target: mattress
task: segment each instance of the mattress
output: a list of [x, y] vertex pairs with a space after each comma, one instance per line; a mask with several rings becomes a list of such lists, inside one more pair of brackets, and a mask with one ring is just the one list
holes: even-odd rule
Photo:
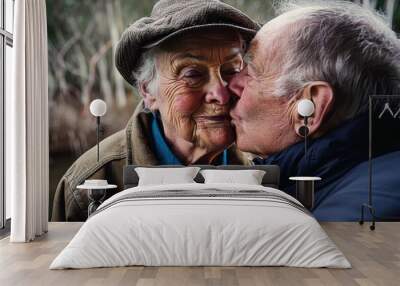
[[128, 189], [117, 194], [105, 201], [98, 209], [82, 226], [75, 236], [50, 265], [50, 269], [110, 267], [137, 265], [152, 266], [277, 266], [351, 268], [350, 263], [324, 231], [309, 211], [296, 200], [278, 189], [254, 185], [224, 184], [206, 184], [192, 183], [188, 184], [141, 186]]

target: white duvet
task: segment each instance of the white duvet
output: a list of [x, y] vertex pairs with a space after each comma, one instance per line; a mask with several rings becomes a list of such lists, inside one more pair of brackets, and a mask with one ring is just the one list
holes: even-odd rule
[[[284, 201], [298, 203], [295, 199], [276, 189], [251, 185], [225, 184], [194, 184], [187, 184], [156, 186], [144, 186], [128, 189], [115, 195], [103, 203], [99, 208], [99, 212], [88, 219], [71, 241], [50, 265], [50, 269], [106, 267], [135, 265], [156, 266], [272, 266], [317, 267], [350, 268], [350, 264], [342, 253], [330, 239], [313, 216]], [[210, 188], [219, 191], [240, 191], [253, 190], [264, 191], [271, 195], [280, 196], [284, 200], [247, 197], [192, 197], [188, 196], [165, 198], [145, 198], [129, 200], [120, 199], [139, 192], [179, 190], [196, 191], [206, 193]]]

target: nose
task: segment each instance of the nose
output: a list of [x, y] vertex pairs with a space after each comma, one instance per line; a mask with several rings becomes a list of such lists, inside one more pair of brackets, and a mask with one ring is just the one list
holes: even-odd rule
[[235, 96], [239, 98], [241, 97], [245, 84], [245, 76], [247, 72], [247, 67], [233, 77], [230, 82], [228, 86], [229, 91]]
[[207, 87], [206, 93], [205, 100], [208, 103], [216, 103], [220, 105], [225, 105], [229, 103], [231, 95], [228, 89], [228, 85], [227, 81], [224, 80], [219, 73], [212, 76], [211, 75], [210, 81]]

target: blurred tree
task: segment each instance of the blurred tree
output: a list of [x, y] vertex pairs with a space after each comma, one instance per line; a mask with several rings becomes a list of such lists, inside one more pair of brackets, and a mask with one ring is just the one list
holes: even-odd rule
[[139, 99], [135, 96], [127, 96], [134, 93], [131, 87], [127, 85], [115, 67], [114, 61], [115, 45], [118, 41], [121, 34], [129, 24], [141, 17], [149, 14], [155, 1], [121, 0], [85, 0], [81, 1], [71, 0], [53, 0], [47, 2], [49, 53], [49, 93], [50, 115], [50, 147], [52, 151], [72, 151], [77, 155], [88, 149], [94, 143], [84, 138], [89, 138], [93, 128], [91, 123], [92, 119], [87, 113], [90, 101], [94, 98], [102, 98], [107, 102], [109, 109], [116, 108], [117, 112], [109, 115], [105, 121], [106, 133], [111, 133], [123, 127], [131, 114], [133, 105]]
[[261, 24], [265, 23], [274, 16], [273, 4], [273, 0], [268, 1], [258, 0], [251, 1], [247, 0], [224, 0], [223, 2], [231, 5], [244, 12], [248, 15], [254, 20]]

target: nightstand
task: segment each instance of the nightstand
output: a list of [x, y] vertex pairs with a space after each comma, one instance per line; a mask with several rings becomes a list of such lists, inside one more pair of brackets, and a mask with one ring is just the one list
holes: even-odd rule
[[300, 176], [298, 177], [290, 177], [289, 179], [293, 181], [296, 181], [296, 199], [300, 201], [308, 210], [312, 210], [314, 206], [314, 185], [315, 181], [318, 181], [322, 179], [320, 177], [304, 176]]
[[107, 190], [117, 188], [117, 186], [108, 184], [106, 180], [86, 180], [84, 184], [77, 186], [77, 189], [86, 189], [88, 192], [89, 203], [88, 208], [88, 217], [90, 217], [92, 213], [94, 213], [104, 200], [106, 193]]

